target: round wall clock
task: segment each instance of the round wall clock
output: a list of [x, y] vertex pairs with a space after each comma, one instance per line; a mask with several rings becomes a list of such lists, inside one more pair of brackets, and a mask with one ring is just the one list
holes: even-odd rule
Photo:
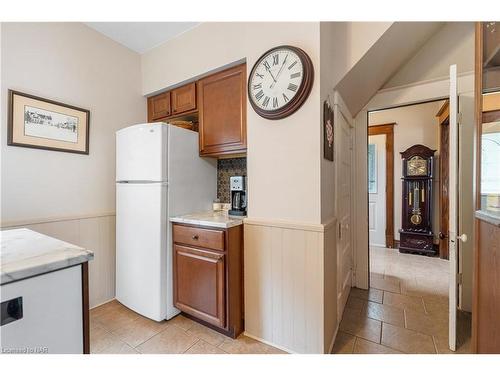
[[255, 111], [261, 116], [268, 119], [282, 119], [292, 114], [300, 108], [307, 98], [311, 90], [314, 76], [314, 70], [311, 60], [307, 54], [299, 48], [291, 46], [278, 46], [266, 52], [261, 56], [252, 69], [248, 83], [248, 93], [250, 102]]

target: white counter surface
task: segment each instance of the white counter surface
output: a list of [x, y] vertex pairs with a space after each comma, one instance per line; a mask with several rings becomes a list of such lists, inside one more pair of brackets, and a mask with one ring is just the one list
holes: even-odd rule
[[80, 264], [91, 260], [94, 256], [92, 251], [71, 244], [39, 233], [25, 228], [19, 229], [5, 230], [0, 232], [1, 254], [0, 252], [1, 285], [15, 281]]
[[206, 212], [195, 213], [184, 215], [172, 217], [170, 218], [170, 222], [203, 226], [221, 228], [229, 228], [243, 224], [244, 216], [232, 216], [228, 215], [226, 211], [210, 211]]

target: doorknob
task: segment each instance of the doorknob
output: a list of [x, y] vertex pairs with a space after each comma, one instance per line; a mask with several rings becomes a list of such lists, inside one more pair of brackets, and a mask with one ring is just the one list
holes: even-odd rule
[[462, 235], [456, 237], [456, 239], [462, 241], [463, 243], [467, 242], [468, 237], [467, 236], [466, 234], [462, 234]]

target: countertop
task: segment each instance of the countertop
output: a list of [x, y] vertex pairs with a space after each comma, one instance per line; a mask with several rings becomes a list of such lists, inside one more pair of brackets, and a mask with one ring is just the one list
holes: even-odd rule
[[229, 228], [243, 224], [243, 220], [246, 216], [232, 216], [228, 215], [226, 211], [209, 211], [205, 212], [193, 213], [189, 214], [171, 217], [170, 222], [203, 226], [221, 228]]
[[0, 232], [1, 253], [0, 254], [1, 278], [1, 284], [4, 284], [80, 264], [93, 259], [94, 255], [92, 251], [71, 244], [39, 233], [25, 228], [19, 229], [5, 230]]

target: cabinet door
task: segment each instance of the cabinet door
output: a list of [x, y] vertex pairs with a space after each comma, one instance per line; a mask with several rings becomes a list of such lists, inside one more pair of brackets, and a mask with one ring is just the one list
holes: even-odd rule
[[170, 115], [171, 114], [170, 97], [170, 92], [166, 92], [153, 97], [148, 98], [148, 121], [154, 121]]
[[210, 251], [177, 245], [174, 245], [174, 303], [177, 308], [191, 315], [221, 328], [225, 327], [225, 265], [224, 254]]
[[215, 156], [230, 154], [236, 154], [246, 152], [246, 65], [243, 64], [207, 77], [198, 82], [199, 113], [200, 155]]
[[172, 113], [174, 115], [184, 112], [192, 110], [196, 108], [196, 85], [194, 82], [171, 91], [171, 95]]

